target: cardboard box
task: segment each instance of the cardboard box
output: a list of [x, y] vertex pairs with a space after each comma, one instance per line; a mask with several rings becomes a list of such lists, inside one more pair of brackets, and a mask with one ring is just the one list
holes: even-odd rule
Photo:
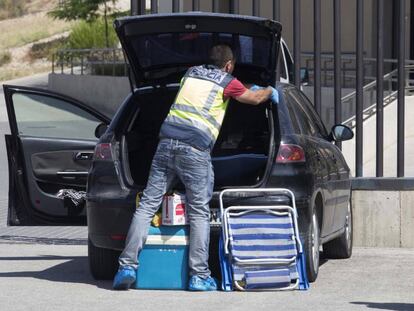
[[186, 199], [184, 195], [175, 193], [172, 195], [164, 196], [162, 207], [162, 225], [172, 226], [179, 225], [185, 225], [189, 222], [187, 222], [186, 204]]

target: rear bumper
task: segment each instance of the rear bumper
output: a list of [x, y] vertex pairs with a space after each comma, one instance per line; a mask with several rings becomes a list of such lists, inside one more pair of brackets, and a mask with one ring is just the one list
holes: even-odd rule
[[[135, 205], [128, 200], [107, 199], [98, 201], [88, 200], [87, 204], [88, 234], [92, 243], [97, 247], [118, 250], [124, 249], [125, 240], [135, 209]], [[231, 204], [232, 205], [281, 205], [290, 204], [289, 199], [284, 196], [255, 196], [250, 195], [247, 197], [236, 194], [225, 199], [225, 205]], [[308, 206], [309, 202], [309, 198], [305, 197], [296, 198], [296, 204], [300, 215], [302, 210]], [[209, 206], [214, 209], [219, 207], [218, 200], [219, 192], [215, 192]], [[218, 229], [212, 227], [212, 231]]]
[[88, 235], [91, 241], [96, 247], [120, 250], [124, 249], [125, 238], [128, 231], [135, 208], [135, 205], [129, 206], [125, 205], [121, 206], [118, 204], [113, 204], [109, 201], [102, 201], [98, 203], [94, 202], [87, 202]]

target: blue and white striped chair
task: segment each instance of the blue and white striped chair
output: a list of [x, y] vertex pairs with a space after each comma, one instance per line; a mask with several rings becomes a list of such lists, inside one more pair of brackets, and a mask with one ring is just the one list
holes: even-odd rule
[[[306, 277], [304, 257], [297, 224], [297, 216], [293, 193], [286, 189], [227, 189], [220, 194], [220, 203], [222, 226], [222, 237], [220, 245], [220, 257], [222, 272], [222, 290], [229, 290], [236, 289], [241, 290], [272, 290], [305, 289], [309, 287]], [[285, 205], [269, 206], [231, 206], [224, 209], [222, 197], [230, 192], [266, 192], [266, 193], [287, 195], [291, 198], [292, 206]]]

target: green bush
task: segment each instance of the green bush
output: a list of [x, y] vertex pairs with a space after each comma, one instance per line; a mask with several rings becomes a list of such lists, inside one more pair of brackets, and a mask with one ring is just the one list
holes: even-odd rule
[[11, 53], [7, 51], [3, 52], [0, 52], [0, 67], [10, 62], [11, 60]]
[[[69, 37], [68, 44], [70, 48], [76, 49], [99, 48], [103, 48], [107, 47], [106, 45], [105, 30], [105, 23], [103, 19], [99, 18], [91, 22], [80, 21], [77, 25], [74, 26], [71, 33]], [[112, 20], [108, 20], [108, 47], [116, 47], [118, 43], [118, 39], [116, 34], [112, 26]]]

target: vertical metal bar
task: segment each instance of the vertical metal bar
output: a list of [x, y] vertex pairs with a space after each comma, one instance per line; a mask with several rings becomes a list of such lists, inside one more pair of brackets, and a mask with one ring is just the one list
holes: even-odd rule
[[273, 20], [275, 20], [279, 21], [280, 19], [280, 0], [273, 0]]
[[116, 53], [114, 48], [113, 50], [112, 61], [112, 76], [115, 76], [116, 70], [115, 65], [116, 67], [116, 60], [115, 62], [116, 57]]
[[383, 26], [384, 22], [384, 0], [378, 0], [377, 3], [377, 71], [376, 106], [376, 177], [383, 177], [383, 105], [384, 91], [383, 87], [384, 65], [384, 55], [383, 51], [384, 47], [384, 30]]
[[139, 0], [131, 0], [131, 5], [130, 3], [131, 11], [131, 15], [138, 15], [138, 4]]
[[84, 65], [84, 55], [85, 54], [81, 53], [81, 75], [83, 75], [84, 71], [84, 67], [83, 69]]
[[[141, 15], [145, 15], [146, 4], [146, 0], [135, 0], [136, 2], [136, 4], [134, 6], [134, 10], [136, 10], [136, 13], [134, 14], [133, 12], [133, 15]], [[131, 11], [133, 8], [131, 4], [131, 6]]]
[[63, 51], [61, 51], [60, 55], [61, 69], [61, 74], [63, 74], [63, 70], [64, 64], [63, 63], [64, 59], [63, 55]]
[[252, 10], [253, 16], [259, 16], [260, 14], [260, 0], [253, 0], [252, 3]]
[[239, 14], [239, 0], [230, 0], [230, 13], [235, 14]]
[[404, 153], [405, 146], [404, 145], [404, 137], [405, 133], [404, 129], [405, 125], [405, 93], [404, 95], [405, 87], [405, 72], [404, 74], [405, 66], [405, 0], [400, 0], [398, 6], [398, 65], [397, 64], [398, 72], [398, 76], [397, 80], [398, 90], [397, 113], [398, 117], [397, 134], [397, 177], [404, 177], [404, 168], [405, 164]]
[[319, 115], [321, 115], [321, 0], [314, 0], [314, 102], [315, 108]]
[[192, 10], [195, 11], [200, 11], [200, 1], [198, 0], [192, 0]]
[[151, 0], [151, 13], [154, 14], [158, 13], [158, 0]]
[[[341, 93], [341, 9], [340, 11], [341, 4], [341, 0], [334, 0], [334, 110], [335, 112], [334, 123], [339, 125], [342, 121], [342, 116]], [[336, 144], [340, 150], [342, 146], [341, 142], [336, 142]]]
[[294, 13], [293, 20], [294, 26], [293, 24], [294, 48], [294, 83], [299, 89], [301, 82], [300, 72], [301, 60], [300, 56], [301, 44], [301, 35], [300, 37], [301, 29], [301, 25], [300, 4], [300, 0], [294, 0], [294, 5], [293, 9]]
[[363, 4], [364, 0], [357, 0], [357, 16], [356, 39], [356, 105], [356, 171], [356, 177], [361, 177], [363, 174], [363, 42]]
[[219, 0], [213, 0], [212, 3], [212, 11], [215, 12], [219, 12]]
[[141, 15], [145, 15], [146, 13], [146, 0], [141, 0], [140, 7], [140, 13]]
[[55, 53], [53, 53], [52, 56], [52, 73], [56, 73], [54, 72], [55, 68]]
[[172, 11], [175, 12], [179, 12], [180, 10], [180, 1], [178, 0], [173, 0], [172, 3]]
[[102, 52], [102, 56], [101, 71], [101, 75], [103, 75], [104, 77], [105, 73], [105, 66], [106, 62], [105, 57], [105, 52]]

